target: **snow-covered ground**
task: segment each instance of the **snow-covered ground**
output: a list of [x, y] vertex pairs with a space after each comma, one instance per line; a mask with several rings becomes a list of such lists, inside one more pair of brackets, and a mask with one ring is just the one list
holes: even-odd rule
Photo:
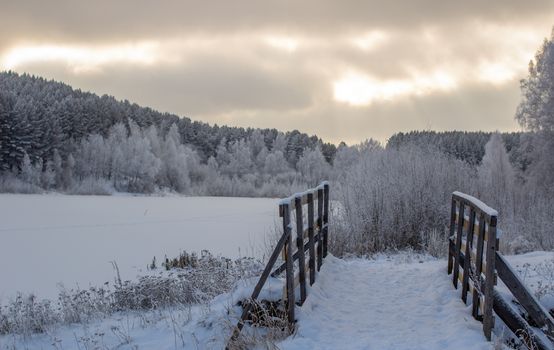
[[56, 297], [58, 288], [56, 283], [61, 282], [67, 287], [99, 285], [106, 281], [113, 281], [114, 273], [110, 261], [116, 261], [124, 279], [131, 279], [156, 256], [159, 263], [164, 256], [175, 257], [182, 250], [199, 252], [203, 249], [208, 249], [215, 255], [231, 257], [258, 255], [268, 236], [272, 234], [278, 214], [277, 199], [167, 196], [163, 197], [136, 196], [77, 196], [55, 195], [20, 195], [0, 194], [0, 289], [0, 302], [10, 298], [18, 291], [35, 293], [40, 297]]
[[[493, 343], [485, 341], [482, 331], [482, 324], [472, 318], [470, 306], [465, 306], [460, 298], [460, 291], [453, 288], [450, 277], [446, 273], [446, 261], [409, 253], [381, 255], [373, 259], [340, 259], [328, 256], [314, 286], [309, 289], [306, 303], [296, 311], [298, 321], [296, 333], [273, 344], [282, 349], [493, 349]], [[242, 281], [233, 292], [219, 296], [208, 305], [178, 309], [119, 314], [106, 320], [52, 330], [49, 334], [36, 335], [24, 340], [20, 337], [0, 337], [0, 349], [25, 348], [88, 349], [223, 349], [240, 312], [236, 302], [250, 294], [256, 278], [247, 281]], [[554, 260], [554, 253], [539, 252], [507, 258], [513, 265], [531, 270], [536, 266]], [[267, 295], [282, 290], [278, 280], [271, 280], [270, 290], [261, 293]], [[247, 326], [242, 333], [252, 334], [253, 329]]]
[[383, 256], [374, 261], [360, 260], [343, 261], [330, 256], [324, 264], [324, 272], [312, 289], [309, 297], [297, 315], [299, 328], [296, 334], [278, 345], [282, 349], [462, 349], [491, 349], [491, 344], [484, 339], [481, 324], [473, 319], [459, 297], [459, 292], [452, 287], [451, 280], [446, 274], [446, 262], [400, 255], [389, 257]]

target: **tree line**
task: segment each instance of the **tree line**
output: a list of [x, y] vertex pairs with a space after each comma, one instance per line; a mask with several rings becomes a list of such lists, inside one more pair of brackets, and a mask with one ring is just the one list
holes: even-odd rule
[[158, 112], [109, 97], [80, 92], [63, 84], [14, 73], [1, 73], [0, 81], [0, 191], [34, 192], [46, 189], [75, 193], [109, 193], [113, 191], [148, 192], [164, 189], [187, 194], [237, 196], [284, 196], [315, 185], [323, 179], [332, 179], [334, 200], [340, 202], [339, 210], [334, 212], [337, 234], [333, 235], [335, 254], [366, 254], [384, 249], [409, 247], [445, 253], [450, 195], [455, 189], [477, 197], [499, 210], [503, 249], [514, 252], [554, 248], [552, 221], [554, 214], [554, 45], [552, 37], [546, 40], [529, 66], [529, 76], [521, 82], [522, 100], [514, 116], [527, 131], [520, 133], [452, 132], [417, 131], [392, 135], [386, 147], [371, 139], [351, 147], [343, 143], [337, 147], [296, 131], [284, 133], [276, 130], [217, 127]]

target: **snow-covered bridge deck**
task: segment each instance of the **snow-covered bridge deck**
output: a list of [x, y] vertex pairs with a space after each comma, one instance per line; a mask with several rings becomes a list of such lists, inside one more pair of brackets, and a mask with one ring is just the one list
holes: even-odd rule
[[383, 256], [375, 260], [341, 260], [329, 255], [323, 265], [317, 282], [313, 285], [303, 306], [297, 309], [297, 333], [278, 344], [281, 349], [482, 349], [491, 349], [493, 345], [484, 338], [482, 324], [471, 317], [471, 306], [466, 307], [460, 299], [459, 292], [452, 287], [451, 279], [445, 272], [444, 260], [420, 262], [415, 256], [401, 254], [388, 258]]

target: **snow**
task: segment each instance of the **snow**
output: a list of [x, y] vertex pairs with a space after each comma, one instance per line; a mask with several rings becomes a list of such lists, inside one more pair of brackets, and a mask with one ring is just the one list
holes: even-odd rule
[[[296, 308], [297, 330], [293, 335], [274, 344], [281, 350], [324, 349], [492, 349], [495, 342], [487, 342], [482, 331], [482, 324], [471, 317], [471, 305], [467, 306], [460, 300], [460, 291], [453, 288], [450, 276], [446, 274], [446, 261], [408, 252], [390, 255], [381, 254], [372, 259], [339, 259], [329, 255], [325, 260], [314, 285], [308, 288], [308, 297], [303, 306]], [[242, 310], [236, 304], [251, 294], [257, 278], [240, 281], [232, 292], [218, 296], [208, 305], [144, 312], [121, 313], [104, 320], [98, 320], [87, 324], [67, 326], [27, 338], [16, 336], [0, 336], [0, 348], [47, 348], [80, 349], [88, 348], [149, 349], [223, 349]], [[529, 282], [527, 270], [554, 259], [553, 252], [536, 252], [507, 258], [519, 273], [524, 272]], [[261, 298], [275, 300], [281, 296], [283, 279], [270, 278], [261, 293]], [[247, 325], [242, 333], [262, 332]]]
[[33, 291], [37, 296], [52, 298], [57, 296], [57, 283], [61, 282], [70, 289], [78, 284], [82, 289], [90, 285], [100, 285], [106, 281], [112, 281], [115, 275], [110, 261], [117, 261], [123, 279], [133, 279], [156, 255], [158, 263], [166, 256], [173, 257], [183, 250], [199, 252], [203, 249], [208, 249], [215, 255], [219, 254], [232, 258], [243, 256], [259, 256], [263, 246], [275, 230], [278, 213], [278, 199], [168, 196], [164, 197], [130, 196], [9, 195], [0, 194], [0, 266], [6, 267], [0, 270], [0, 302], [5, 301], [15, 295], [17, 291], [28, 293]]
[[291, 203], [295, 201], [296, 198], [301, 198], [306, 195], [310, 193], [314, 193], [314, 198], [317, 198], [317, 190], [323, 190], [326, 185], [329, 186], [329, 182], [327, 181], [322, 181], [317, 187], [301, 192], [294, 193], [294, 194], [288, 197], [284, 198], [283, 198], [279, 201], [279, 205], [291, 205]]
[[490, 207], [478, 199], [472, 196], [465, 194], [461, 192], [455, 191], [453, 194], [463, 198], [471, 202], [481, 210], [485, 213], [490, 216], [498, 216], [498, 212], [494, 209]]
[[[374, 260], [358, 259], [342, 260], [329, 255], [326, 259], [314, 285], [308, 291], [308, 297], [304, 305], [296, 309], [297, 323], [297, 333], [275, 344], [281, 349], [487, 349], [492, 349], [492, 343], [486, 341], [482, 332], [482, 324], [472, 318], [470, 308], [461, 301], [459, 291], [452, 287], [450, 276], [446, 275], [446, 261], [406, 254], [388, 256], [384, 254]], [[59, 348], [76, 349], [78, 339], [89, 337], [100, 341], [98, 334], [103, 334], [101, 341], [108, 348], [132, 349], [137, 348], [168, 349], [222, 349], [232, 330], [241, 309], [235, 305], [237, 301], [251, 294], [256, 278], [241, 282], [232, 293], [220, 295], [207, 306], [194, 306], [190, 312], [168, 310], [144, 315], [124, 314], [102, 321], [83, 326], [64, 327], [47, 335], [36, 335], [28, 341], [15, 337], [0, 337], [0, 344], [20, 346], [32, 344], [32, 348], [48, 348], [54, 338], [59, 340]], [[281, 291], [282, 280], [272, 279], [261, 295], [270, 298], [278, 298]], [[124, 345], [121, 337], [112, 332], [111, 327], [116, 327], [128, 336], [129, 343]], [[246, 326], [243, 332], [252, 332], [253, 328]]]
[[[542, 294], [539, 300], [544, 307], [549, 310], [554, 308], [554, 252], [537, 251], [519, 255], [504, 256], [514, 270], [518, 273], [519, 277], [532, 292]], [[500, 280], [499, 286], [507, 292], [507, 287], [504, 287]]]
[[326, 259], [320, 275], [310, 290], [305, 304], [297, 311], [298, 329], [296, 334], [277, 345], [282, 349], [435, 349], [492, 349], [491, 343], [487, 342], [482, 333], [482, 324], [472, 318], [470, 310], [464, 305], [446, 273], [446, 261], [413, 261], [409, 263], [400, 261], [396, 258], [382, 258], [375, 261], [359, 260], [344, 261], [331, 256]]

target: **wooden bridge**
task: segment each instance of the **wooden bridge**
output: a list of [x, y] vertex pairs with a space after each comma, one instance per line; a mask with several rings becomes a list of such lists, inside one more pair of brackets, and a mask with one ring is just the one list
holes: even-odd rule
[[[498, 213], [477, 199], [459, 192], [453, 192], [452, 197], [448, 262], [448, 273], [453, 275], [452, 281], [456, 289], [461, 288], [461, 302], [472, 305], [471, 313], [474, 318], [482, 323], [485, 337], [490, 341], [496, 318], [500, 318], [507, 327], [531, 349], [554, 349], [552, 341], [554, 337], [554, 320], [515, 273], [506, 260], [498, 251], [499, 242]], [[282, 200], [279, 205], [279, 212], [283, 226], [283, 232], [248, 302], [243, 304], [243, 312], [229, 342], [237, 339], [245, 323], [252, 318], [252, 309], [256, 307], [261, 290], [269, 277], [276, 277], [285, 272], [285, 281], [281, 300], [282, 314], [286, 319], [290, 329], [294, 329], [295, 321], [295, 308], [303, 305], [307, 297], [307, 283], [314, 284], [327, 253], [329, 229], [329, 184], [325, 181], [320, 186]], [[499, 278], [511, 293], [509, 297], [496, 287]], [[275, 266], [280, 255], [283, 261], [280, 265]], [[412, 288], [410, 294], [418, 294]], [[396, 300], [389, 300], [390, 304]]]

